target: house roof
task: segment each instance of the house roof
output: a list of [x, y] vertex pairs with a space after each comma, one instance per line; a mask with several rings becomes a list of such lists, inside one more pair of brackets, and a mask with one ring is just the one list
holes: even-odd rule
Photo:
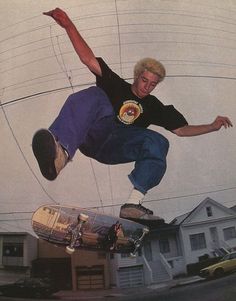
[[178, 225], [182, 223], [183, 220], [184, 222], [185, 218], [189, 215], [189, 211], [188, 213], [183, 214], [174, 218], [170, 223], [170, 224], [174, 225]]
[[34, 236], [35, 236], [35, 234], [32, 228], [31, 223], [31, 217], [28, 218], [24, 220], [21, 220], [16, 223], [12, 220], [2, 221], [0, 228], [0, 232], [1, 234], [24, 233], [28, 233]]
[[230, 208], [230, 209], [236, 212], [236, 205]]
[[168, 234], [172, 233], [176, 233], [179, 227], [179, 225], [175, 225], [164, 223], [156, 227], [150, 228], [150, 232], [149, 235], [151, 236], [155, 235], [153, 236], [159, 236], [157, 235], [168, 233]]
[[175, 225], [180, 225], [186, 222], [189, 222], [203, 207], [207, 205], [207, 203], [208, 203], [215, 206], [219, 208], [223, 211], [230, 215], [235, 216], [236, 206], [233, 207], [235, 207], [234, 211], [232, 208], [228, 208], [212, 199], [208, 197], [207, 198], [203, 200], [200, 204], [191, 211], [185, 214], [179, 216], [174, 219], [170, 224]]

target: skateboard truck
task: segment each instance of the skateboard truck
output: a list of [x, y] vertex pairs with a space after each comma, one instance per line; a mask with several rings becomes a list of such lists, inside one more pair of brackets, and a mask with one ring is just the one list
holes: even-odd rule
[[134, 249], [133, 252], [130, 253], [131, 258], [132, 257], [136, 257], [136, 254], [138, 250], [141, 246], [143, 240], [145, 236], [145, 235], [149, 233], [149, 228], [145, 227], [142, 231], [143, 231], [141, 236], [135, 240], [133, 240], [134, 245]]
[[66, 252], [71, 255], [72, 254], [74, 253], [75, 249], [75, 247], [74, 249], [77, 239], [79, 238], [83, 235], [82, 234], [81, 230], [84, 223], [88, 221], [89, 216], [82, 213], [78, 215], [78, 222], [74, 229], [71, 232], [71, 238], [70, 243], [66, 248]]

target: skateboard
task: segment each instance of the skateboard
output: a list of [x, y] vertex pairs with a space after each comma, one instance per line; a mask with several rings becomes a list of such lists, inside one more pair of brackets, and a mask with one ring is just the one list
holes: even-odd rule
[[72, 254], [75, 250], [80, 249], [118, 253], [127, 253], [134, 257], [140, 248], [141, 248], [144, 238], [149, 231], [147, 226], [125, 219], [99, 213], [95, 211], [76, 207], [63, 206], [57, 205], [43, 205], [36, 210], [32, 217], [32, 228], [39, 238], [57, 245], [64, 246], [67, 253]]

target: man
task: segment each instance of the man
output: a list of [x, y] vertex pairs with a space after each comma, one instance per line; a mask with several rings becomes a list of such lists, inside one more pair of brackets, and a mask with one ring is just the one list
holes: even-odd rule
[[107, 245], [110, 251], [111, 251], [115, 250], [117, 241], [120, 233], [123, 233], [122, 229], [122, 225], [118, 220], [116, 223], [111, 226], [106, 237], [105, 238], [105, 245]]
[[160, 134], [146, 128], [152, 124], [163, 127], [179, 136], [192, 136], [204, 134], [219, 130], [222, 126], [226, 128], [233, 126], [228, 117], [218, 116], [211, 124], [195, 125], [189, 125], [183, 116], [172, 106], [165, 106], [155, 97], [150, 94], [153, 90], [165, 77], [165, 67], [159, 62], [150, 58], [143, 59], [137, 63], [134, 69], [134, 84], [129, 84], [112, 71], [102, 59], [96, 57], [65, 12], [58, 8], [44, 14], [50, 16], [61, 26], [65, 29], [80, 59], [96, 77], [96, 87], [81, 91], [70, 96], [64, 105], [59, 115], [48, 130], [41, 130], [36, 133], [33, 139], [33, 150], [42, 173], [48, 180], [54, 180], [62, 169], [78, 149], [84, 154], [106, 164], [117, 164], [131, 162], [135, 162], [135, 166], [129, 177], [134, 189], [126, 203], [121, 207], [120, 216], [127, 219], [156, 221], [160, 220], [159, 216], [154, 216], [152, 211], [142, 206], [142, 201], [148, 190], [159, 184], [166, 170], [166, 158], [169, 145], [167, 139]]

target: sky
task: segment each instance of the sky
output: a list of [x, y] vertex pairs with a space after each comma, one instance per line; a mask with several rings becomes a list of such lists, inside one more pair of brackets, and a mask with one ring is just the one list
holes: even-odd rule
[[[64, 30], [42, 13], [59, 6], [66, 11], [96, 55], [102, 57], [112, 69], [132, 83], [134, 63], [144, 57], [153, 57], [161, 61], [166, 67], [168, 77], [152, 92], [165, 104], [173, 104], [186, 118], [190, 124], [200, 124], [211, 123], [218, 115], [229, 116], [234, 125], [236, 113], [236, 59], [235, 55], [236, 41], [236, 2], [228, 0], [223, 2], [219, 0], [168, 0], [99, 0], [57, 0], [0, 0], [1, 17], [0, 22], [0, 98], [1, 102], [0, 119], [0, 130], [2, 142], [0, 150], [1, 177], [0, 194], [0, 231], [31, 231], [30, 220], [33, 211], [45, 203], [55, 203], [83, 207], [99, 207], [99, 211], [117, 215], [121, 204], [125, 203], [132, 188], [127, 176], [133, 168], [133, 163], [114, 166], [107, 166], [90, 159], [77, 152], [72, 162], [67, 165], [55, 182], [50, 182], [43, 178], [39, 170], [31, 148], [32, 137], [36, 130], [49, 127], [57, 115], [66, 98], [72, 93], [95, 84], [94, 77], [79, 60]], [[159, 127], [150, 127], [169, 138], [170, 148], [167, 159], [168, 169], [161, 183], [146, 194], [144, 204], [168, 222], [177, 216], [190, 211], [208, 196], [228, 207], [236, 205], [236, 166], [236, 139], [235, 127], [206, 135], [188, 138], [181, 138]]]

